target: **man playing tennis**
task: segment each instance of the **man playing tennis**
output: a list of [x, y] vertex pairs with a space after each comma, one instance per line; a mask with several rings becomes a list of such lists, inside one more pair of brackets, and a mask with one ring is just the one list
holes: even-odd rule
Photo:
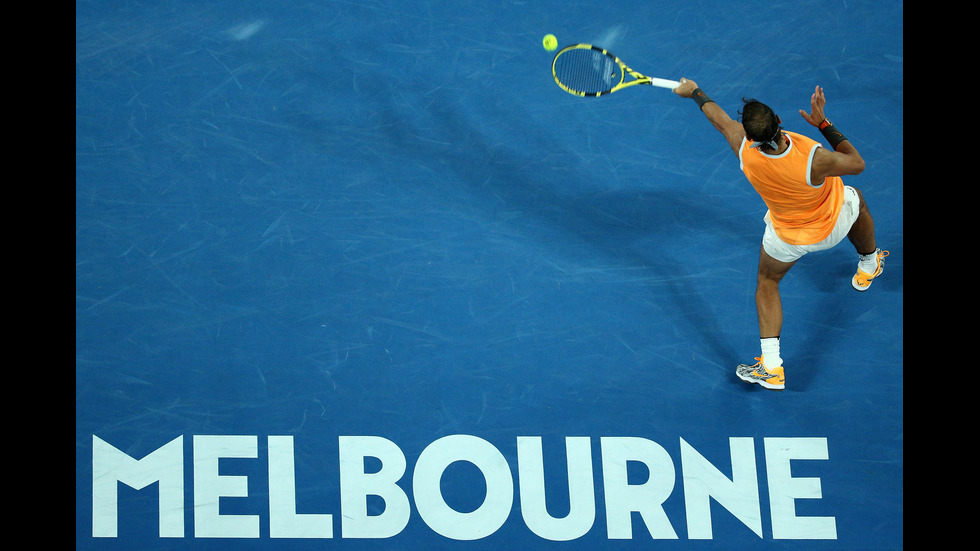
[[811, 99], [811, 113], [800, 110], [801, 117], [820, 130], [833, 149], [829, 151], [811, 138], [781, 129], [781, 119], [766, 105], [753, 99], [744, 99], [740, 122], [733, 120], [691, 80], [681, 79], [681, 84], [672, 90], [679, 96], [693, 99], [713, 126], [722, 133], [739, 159], [740, 168], [768, 207], [758, 270], [756, 297], [762, 354], [753, 365], [738, 365], [736, 373], [742, 380], [776, 390], [785, 389], [785, 377], [779, 344], [783, 316], [778, 283], [803, 254], [833, 248], [847, 236], [859, 255], [859, 262], [851, 283], [854, 289], [865, 292], [882, 272], [887, 252], [878, 248], [875, 241], [874, 222], [859, 190], [843, 184], [841, 176], [861, 174], [866, 165], [854, 145], [843, 136], [824, 115], [826, 100], [822, 89], [817, 85]]

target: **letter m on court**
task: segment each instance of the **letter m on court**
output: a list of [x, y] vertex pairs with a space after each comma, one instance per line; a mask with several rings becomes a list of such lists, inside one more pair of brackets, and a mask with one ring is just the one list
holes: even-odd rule
[[139, 490], [153, 483], [158, 482], [159, 506], [159, 537], [184, 537], [183, 437], [178, 437], [139, 460], [133, 458], [93, 434], [92, 537], [116, 537], [118, 529], [118, 482]]

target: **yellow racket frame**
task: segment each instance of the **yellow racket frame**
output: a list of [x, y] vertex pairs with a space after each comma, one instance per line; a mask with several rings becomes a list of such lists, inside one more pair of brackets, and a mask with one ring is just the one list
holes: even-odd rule
[[[569, 94], [581, 97], [597, 97], [615, 92], [625, 88], [637, 85], [651, 85], [663, 88], [673, 89], [680, 85], [680, 82], [671, 80], [652, 77], [647, 76], [631, 68], [609, 51], [600, 47], [589, 44], [581, 43], [563, 47], [555, 56], [552, 63], [552, 71], [553, 77], [558, 86]], [[580, 49], [589, 49], [598, 51], [612, 60], [620, 67], [620, 80], [608, 90], [596, 92], [585, 92], [573, 89], [561, 82], [556, 71], [556, 65], [560, 56], [567, 52]], [[634, 80], [626, 82], [625, 78], [628, 73]]]

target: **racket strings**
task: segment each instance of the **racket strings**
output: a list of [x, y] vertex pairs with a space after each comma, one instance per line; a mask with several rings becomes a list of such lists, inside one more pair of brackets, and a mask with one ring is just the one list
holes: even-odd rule
[[608, 91], [620, 81], [620, 70], [618, 65], [609, 57], [599, 51], [587, 49], [577, 49], [564, 52], [556, 58], [554, 68], [556, 78], [568, 88], [585, 93], [595, 93]]

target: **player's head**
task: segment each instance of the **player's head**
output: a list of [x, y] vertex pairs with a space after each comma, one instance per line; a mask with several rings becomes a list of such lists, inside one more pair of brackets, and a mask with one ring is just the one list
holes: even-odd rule
[[738, 112], [741, 117], [742, 125], [747, 137], [756, 143], [756, 147], [764, 145], [776, 150], [781, 130], [781, 120], [770, 107], [754, 99], [743, 98], [743, 109]]

